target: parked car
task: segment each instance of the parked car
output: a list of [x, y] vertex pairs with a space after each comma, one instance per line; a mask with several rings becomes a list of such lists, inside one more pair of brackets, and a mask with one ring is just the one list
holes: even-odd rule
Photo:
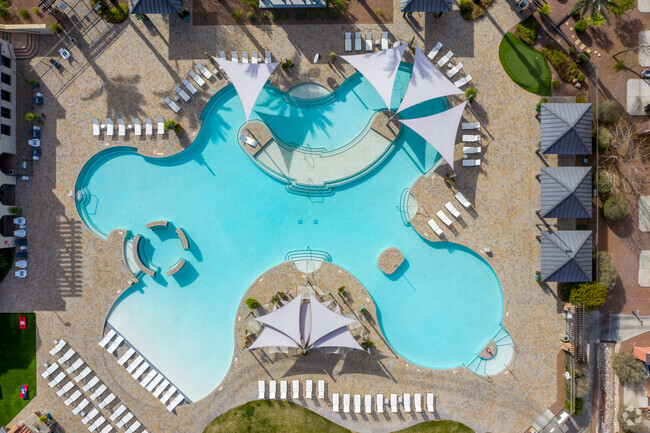
[[59, 69], [61, 68], [61, 64], [56, 60], [55, 59], [51, 59], [50, 58], [49, 63], [57, 69]]
[[650, 78], [650, 69], [644, 69], [641, 73], [641, 75], [642, 77], [647, 79]]
[[15, 254], [15, 258], [20, 259], [28, 259], [28, 252], [26, 251], [20, 251]]

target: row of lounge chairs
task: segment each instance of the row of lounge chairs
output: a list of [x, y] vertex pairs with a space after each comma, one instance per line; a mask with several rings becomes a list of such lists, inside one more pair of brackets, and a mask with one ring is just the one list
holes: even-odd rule
[[[75, 356], [76, 352], [70, 346], [67, 351], [40, 375], [45, 379], [52, 375], [61, 367], [61, 371], [47, 384], [51, 389], [62, 383], [64, 379], [70, 375], [70, 379], [56, 391], [57, 397], [66, 397], [64, 404], [69, 407], [82, 398], [72, 410], [72, 414], [82, 416], [82, 425], [88, 425], [89, 432], [109, 433], [115, 429], [111, 423], [122, 417], [115, 425], [117, 429], [124, 428], [126, 433], [135, 433], [141, 426], [140, 422], [136, 420], [126, 428], [126, 424], [133, 420], [133, 414], [122, 404], [114, 410], [110, 416], [106, 413], [106, 417], [100, 413], [101, 410], [110, 409], [110, 405], [117, 405], [116, 396], [110, 391], [104, 398], [100, 398], [107, 390], [107, 386], [99, 381], [98, 375], [94, 375], [82, 386], [81, 382], [92, 374], [93, 370], [88, 365], [72, 379], [72, 375], [86, 364], [80, 356], [66, 368], [66, 364]], [[64, 339], [55, 341], [55, 346], [49, 352], [50, 356], [55, 356], [68, 345]], [[90, 401], [97, 401], [95, 408]], [[146, 429], [140, 433], [148, 433]]]
[[[447, 215], [443, 210], [439, 210], [436, 215], [448, 228], [454, 223]], [[461, 217], [461, 213], [457, 209], [450, 201], [445, 204], [445, 209], [451, 213], [453, 217], [457, 219]], [[440, 237], [443, 235], [443, 231], [432, 217], [428, 222], [428, 224], [435, 234]], [[471, 203], [465, 198], [461, 192], [456, 192], [455, 197], [464, 208], [467, 209], [471, 207]]]
[[[143, 136], [143, 125], [141, 122], [140, 118], [132, 118], [133, 124], [126, 125], [123, 119], [119, 118], [117, 121], [118, 137], [122, 136], [126, 136], [127, 129], [133, 131], [134, 136]], [[93, 130], [93, 136], [100, 136], [103, 129], [106, 136], [113, 136], [115, 133], [115, 126], [111, 118], [106, 118], [106, 123], [100, 125], [98, 119], [92, 117], [91, 121]], [[153, 136], [153, 124], [151, 118], [145, 118], [144, 125], [144, 136]], [[165, 121], [162, 116], [156, 116], [157, 126], [157, 135], [165, 135], [165, 130], [164, 125]]]
[[126, 368], [127, 372], [132, 375], [135, 380], [139, 381], [140, 385], [161, 401], [166, 406], [167, 410], [171, 412], [180, 404], [185, 401], [185, 397], [159, 371], [152, 366], [125, 341], [123, 337], [111, 328], [108, 332], [98, 344], [107, 350], [110, 354], [114, 354], [119, 345], [123, 343], [129, 347], [126, 351], [118, 360], [119, 365], [124, 366], [136, 354], [135, 358]]
[[[441, 68], [449, 62], [453, 56], [453, 53], [450, 49], [444, 56], [440, 58], [437, 62], [438, 67]], [[450, 78], [454, 77], [463, 67], [463, 64], [459, 62], [458, 64], [452, 67], [452, 65], [449, 65], [449, 70], [446, 75]], [[433, 61], [436, 56], [440, 51], [443, 45], [441, 42], [438, 42], [427, 55], [428, 58]], [[469, 83], [472, 79], [471, 75], [468, 75], [453, 82], [459, 88]]]
[[[201, 62], [198, 62], [196, 66], [200, 73], [199, 75], [192, 69], [188, 72], [189, 77], [201, 88], [207, 83], [201, 76], [205, 77], [206, 80], [210, 80], [213, 76], [213, 73], [208, 70]], [[196, 94], [198, 90], [189, 80], [188, 78], [182, 78], [181, 83], [187, 90], [192, 95]], [[190, 95], [177, 84], [174, 88], [175, 91], [182, 100], [186, 102], [190, 102]], [[180, 111], [180, 106], [173, 100], [167, 96], [162, 99], [176, 114]]]
[[[235, 62], [246, 63], [252, 63], [254, 64], [262, 62], [262, 58], [258, 57], [258, 53], [257, 50], [251, 50], [251, 57], [249, 62], [248, 51], [241, 51], [241, 61], [238, 52], [233, 50], [231, 53], [231, 61]], [[272, 57], [271, 52], [267, 50], [265, 53], [264, 63], [272, 63]], [[219, 59], [227, 60], [225, 51], [219, 51]]]
[[[292, 380], [292, 400], [296, 400], [300, 399], [300, 380]], [[271, 380], [269, 383], [268, 399], [277, 399], [277, 381]], [[305, 399], [313, 399], [313, 380], [305, 380]], [[266, 382], [261, 379], [258, 383], [258, 399], [266, 399]], [[283, 380], [280, 383], [280, 389], [279, 398], [285, 400], [287, 399], [287, 381]], [[318, 393], [317, 395], [319, 399], [325, 399], [325, 385], [324, 380], [318, 380]]]
[[[473, 167], [481, 165], [481, 159], [470, 159], [468, 155], [480, 154], [483, 148], [479, 145], [480, 146], [463, 146], [463, 156], [462, 165], [468, 167]], [[472, 135], [474, 134], [464, 134], [462, 137], [462, 141], [468, 143], [479, 143], [481, 140], [481, 134]], [[477, 123], [475, 124], [464, 124], [463, 125], [481, 125]]]
[[[375, 409], [377, 413], [384, 413], [384, 404], [389, 405], [392, 413], [399, 413], [399, 404], [402, 403], [403, 411], [408, 413], [413, 412], [420, 413], [424, 412], [422, 404], [422, 394], [418, 393], [414, 393], [414, 411], [411, 407], [411, 393], [404, 393], [402, 398], [395, 394], [390, 394], [390, 399], [384, 398], [384, 394], [377, 394], [375, 398]], [[373, 413], [372, 395], [366, 394], [364, 397], [364, 413], [369, 414]], [[343, 394], [342, 413], [350, 413], [351, 394]], [[353, 413], [360, 414], [362, 410], [360, 394], [354, 394], [354, 404]], [[339, 393], [333, 393], [332, 398], [333, 412], [340, 412], [340, 397]], [[434, 398], [433, 393], [426, 393], [427, 412], [434, 412]]]
[[[366, 51], [373, 51], [374, 47], [373, 32], [366, 32], [365, 37], [365, 43], [364, 47]], [[345, 32], [344, 38], [345, 47], [345, 51], [348, 52], [352, 51], [352, 36], [351, 32]], [[362, 32], [355, 32], [354, 49], [356, 51], [362, 51]], [[388, 37], [388, 32], [384, 31], [381, 38], [381, 50], [386, 50], [389, 48]], [[402, 43], [397, 40], [394, 46], [398, 46]]]

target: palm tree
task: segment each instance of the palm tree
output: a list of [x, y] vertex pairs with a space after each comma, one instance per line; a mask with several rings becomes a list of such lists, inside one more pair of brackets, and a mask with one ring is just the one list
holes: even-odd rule
[[609, 25], [610, 21], [608, 15], [607, 15], [612, 7], [618, 6], [616, 2], [612, 0], [578, 0], [577, 2], [571, 10], [556, 26], [558, 27], [561, 25], [573, 15], [579, 11], [581, 17], [590, 17], [593, 19], [601, 15]]

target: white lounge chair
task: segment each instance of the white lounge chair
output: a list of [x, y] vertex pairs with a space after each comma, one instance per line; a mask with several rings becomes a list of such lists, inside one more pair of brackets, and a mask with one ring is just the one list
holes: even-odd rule
[[325, 387], [325, 385], [324, 380], [319, 380], [318, 383], [318, 398], [320, 399], [324, 399]]
[[235, 62], [239, 62], [239, 55], [237, 51], [231, 51], [231, 61]]
[[450, 50], [438, 61], [437, 65], [440, 67], [444, 66], [453, 56], [453, 52]]
[[246, 51], [242, 51], [241, 56], [242, 57], [241, 60], [242, 63], [249, 63], [248, 54], [248, 52]]
[[292, 399], [295, 400], [299, 399], [299, 380], [293, 380], [292, 383]]
[[190, 100], [190, 96], [179, 86], [178, 85], [174, 87], [175, 92], [186, 102], [187, 102]]
[[179, 393], [179, 395], [175, 397], [167, 407], [167, 410], [171, 412], [172, 411], [183, 401], [184, 401], [184, 399], [183, 395], [180, 395]]
[[[208, 80], [212, 78], [212, 73], [200, 62], [198, 62], [196, 66], [200, 73]], [[200, 86], [204, 85], [197, 81], [197, 82]]]
[[266, 50], [265, 53], [265, 63], [272, 63], [272, 56], [270, 51]]
[[252, 147], [257, 147], [258, 143], [257, 141], [243, 134], [240, 134], [239, 139], [243, 142], [247, 144]]
[[70, 375], [72, 373], [82, 366], [84, 363], [85, 362], [81, 359], [78, 359], [66, 370], [66, 374]]
[[397, 395], [398, 394], [391, 394], [390, 396], [390, 400], [391, 412], [396, 413], [398, 412]]
[[430, 412], [434, 412], [434, 398], [433, 393], [427, 393], [427, 411]]
[[88, 429], [90, 432], [93, 432], [98, 428], [105, 422], [105, 418], [102, 416], [101, 416], [96, 420], [94, 422]]
[[219, 58], [224, 60], [228, 60], [227, 59], [225, 52], [226, 51], [219, 51]]
[[98, 383], [99, 383], [99, 378], [96, 376], [94, 376], [82, 389], [82, 390], [84, 393], [89, 391], [90, 390]]
[[172, 386], [171, 386], [163, 396], [160, 400], [163, 404], [166, 404], [167, 402], [171, 397], [177, 390], [176, 387]]
[[422, 412], [422, 403], [421, 394], [419, 393], [415, 393], [414, 396], [414, 402], [415, 412], [419, 413]]
[[107, 350], [108, 353], [110, 354], [114, 353], [114, 352], [118, 347], [124, 340], [124, 338], [120, 335], [118, 335], [115, 339], [111, 345]]
[[146, 136], [150, 136], [153, 134], [153, 130], [152, 121], [150, 118], [145, 118], [145, 134]]
[[359, 394], [355, 394], [354, 397], [354, 413], [361, 413], [361, 397]]
[[396, 40], [393, 45], [393, 48], [397, 47], [401, 45], [402, 45], [402, 44], [401, 40]]
[[114, 127], [113, 122], [111, 118], [106, 118], [106, 134], [107, 136], [111, 136], [114, 135]]
[[142, 134], [142, 126], [141, 122], [139, 118], [132, 118], [134, 130], [134, 135], [137, 136], [141, 136]]
[[112, 431], [113, 429], [112, 425], [108, 424], [101, 430], [101, 432], [99, 433], [108, 433]]
[[101, 396], [106, 389], [107, 389], [106, 385], [102, 384], [91, 394], [90, 399], [93, 400], [94, 400]]
[[403, 399], [404, 411], [408, 413], [409, 412], [411, 412], [410, 401], [410, 393], [406, 393], [403, 395]]
[[259, 61], [258, 54], [256, 50], [252, 50], [251, 53], [251, 63], [253, 64], [257, 64]]
[[452, 225], [452, 220], [448, 218], [448, 216], [441, 210], [439, 210], [436, 214], [441, 220], [445, 225], [450, 226]]
[[265, 395], [265, 382], [264, 380], [260, 380], [259, 382], [258, 380], [258, 399], [264, 399]]
[[436, 222], [432, 219], [431, 218], [428, 222], [428, 224], [432, 230], [433, 230], [436, 235], [441, 236], [443, 233], [442, 229], [440, 228]]
[[41, 374], [42, 378], [46, 379], [48, 377], [55, 371], [59, 368], [58, 364], [55, 363], [51, 365]]
[[372, 51], [374, 43], [373, 44], [372, 32], [366, 32], [365, 43], [365, 50], [368, 51]]
[[339, 412], [339, 394], [337, 393], [333, 393], [332, 396], [333, 413], [334, 412]]
[[287, 381], [280, 381], [280, 399], [287, 399]]
[[49, 353], [50, 356], [54, 356], [56, 354], [66, 345], [66, 341], [62, 339], [61, 339], [57, 341], [54, 347]]
[[130, 412], [129, 412], [125, 415], [124, 415], [116, 425], [117, 428], [121, 428], [128, 422], [133, 418], [133, 414]]
[[196, 94], [197, 90], [195, 86], [186, 78], [182, 78], [181, 82], [188, 90], [191, 94]]
[[463, 159], [462, 162], [462, 166], [471, 167], [476, 166], [480, 166], [481, 164], [481, 160], [479, 159]]
[[312, 397], [312, 389], [313, 385], [312, 380], [306, 380], [305, 391], [305, 398], [307, 399], [311, 399]]
[[163, 100], [175, 113], [178, 113], [180, 109], [180, 106], [170, 98], [166, 96]]
[[72, 412], [74, 416], [75, 415], [76, 415], [89, 404], [89, 402], [88, 400], [84, 398], [75, 408]]
[[118, 136], [125, 136], [126, 134], [126, 128], [124, 120], [122, 118], [118, 118], [117, 120], [118, 124]]
[[445, 207], [455, 218], [459, 218], [461, 215], [459, 211], [455, 208], [451, 202], [447, 202], [445, 205]]
[[468, 123], [464, 122], [462, 124], [462, 129], [464, 130], [468, 130], [479, 129], [480, 127], [480, 122], [472, 122]]
[[80, 390], [77, 390], [67, 398], [64, 402], [65, 406], [69, 406], [77, 400], [82, 394]]
[[164, 378], [163, 374], [158, 373], [154, 378], [146, 387], [146, 391], [152, 392], [159, 384]]
[[205, 82], [194, 70], [190, 70], [188, 73], [189, 75], [197, 84], [198, 85], [202, 87], [205, 83]]
[[91, 367], [86, 366], [82, 372], [77, 375], [74, 379], [77, 383], [79, 382], [90, 374], [93, 371], [89, 368]]
[[460, 62], [457, 64], [447, 72], [447, 76], [450, 78], [451, 78], [457, 74], [463, 67], [463, 66], [462, 62]]
[[60, 397], [62, 396], [70, 390], [73, 386], [73, 382], [69, 380], [62, 388], [57, 391], [57, 396]]
[[438, 53], [442, 47], [444, 45], [440, 42], [438, 42], [432, 49], [427, 56], [430, 60], [433, 60], [434, 58]]
[[362, 47], [362, 45], [361, 32], [355, 32], [355, 51], [361, 51]]
[[66, 362], [77, 352], [73, 351], [75, 350], [71, 348], [60, 358], [59, 357], [58, 363], [61, 365]]
[[463, 154], [477, 154], [481, 152], [481, 146], [463, 146]]
[[127, 431], [126, 429], [126, 433], [133, 433], [141, 426], [140, 422], [136, 420], [131, 425]]
[[455, 195], [456, 199], [460, 202], [463, 207], [467, 208], [471, 206], [471, 203], [465, 198], [461, 192], [457, 192]]
[[100, 134], [100, 125], [98, 119], [94, 118], [91, 119], [92, 124], [93, 136], [99, 136]]
[[114, 394], [112, 393], [111, 393], [98, 405], [99, 409], [103, 409], [104, 408], [108, 405], [116, 398]]
[[161, 116], [156, 116], [157, 122], [157, 134], [160, 135], [164, 135], [165, 133], [164, 122], [165, 124], [164, 118]]
[[96, 408], [93, 408], [87, 415], [85, 418], [83, 418], [81, 422], [85, 425], [93, 419], [99, 412]]
[[384, 402], [383, 401], [383, 394], [377, 394], [376, 397], [376, 409], [377, 413], [382, 413], [384, 412], [383, 407]]
[[14, 232], [14, 236], [17, 237], [26, 237], [26, 230], [22, 229], [20, 230], [15, 230]]
[[350, 411], [350, 394], [344, 394], [343, 397], [343, 412], [345, 413], [349, 413]]
[[372, 413], [372, 399], [371, 395], [365, 395], [364, 399], [365, 413], [368, 414]]
[[132, 348], [130, 348], [119, 358], [118, 363], [120, 365], [124, 365], [124, 364], [135, 352], [136, 351]]
[[143, 362], [140, 366], [132, 375], [132, 377], [136, 380], [138, 380], [141, 376], [150, 366], [147, 362]]
[[109, 418], [110, 422], [115, 421], [126, 409], [126, 407], [122, 404], [115, 410]]
[[462, 141], [465, 142], [480, 142], [481, 140], [481, 135], [462, 135]]
[[162, 383], [158, 386], [152, 394], [155, 398], [158, 398], [167, 387], [169, 385], [169, 381], [166, 379], [164, 379]]
[[153, 379], [157, 374], [158, 374], [156, 370], [152, 369], [144, 378], [140, 383], [141, 386], [145, 388]]
[[23, 269], [27, 267], [28, 265], [28, 264], [27, 260], [20, 260], [15, 262], [15, 266], [18, 268], [22, 268]]
[[347, 52], [352, 51], [352, 47], [351, 32], [345, 32], [345, 37], [344, 41], [345, 45], [345, 51]]
[[14, 224], [23, 225], [27, 224], [26, 223], [26, 218], [24, 217], [18, 217], [13, 219]]
[[454, 82], [455, 85], [459, 88], [466, 84], [470, 82], [472, 78], [471, 75], [468, 75]]
[[138, 357], [133, 361], [131, 363], [127, 368], [127, 372], [129, 373], [133, 373], [134, 370], [145, 360], [141, 357], [143, 356], [138, 355]]
[[269, 399], [275, 399], [276, 397], [276, 391], [277, 383], [275, 380], [271, 380], [269, 383]]
[[388, 42], [388, 33], [389, 32], [385, 31], [383, 33], [382, 31], [381, 46], [381, 50], [387, 50], [389, 45]]

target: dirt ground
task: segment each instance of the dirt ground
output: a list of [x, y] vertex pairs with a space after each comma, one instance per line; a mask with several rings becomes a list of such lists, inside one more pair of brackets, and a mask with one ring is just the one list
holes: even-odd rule
[[[329, 17], [329, 9], [302, 9], [305, 13], [310, 10], [315, 11], [315, 18], [298, 20], [294, 16], [296, 9], [278, 9], [277, 11], [280, 16], [286, 11], [288, 18], [278, 18], [277, 22], [259, 18], [264, 10], [257, 9], [250, 9], [239, 0], [193, 0], [193, 25], [234, 25], [238, 24], [232, 19], [231, 12], [237, 9], [241, 9], [245, 13], [252, 10], [256, 13], [256, 19], [253, 23], [244, 17], [239, 24], [268, 25], [276, 24], [281, 25], [299, 24], [303, 25], [314, 24], [322, 24], [329, 21], [339, 24], [360, 24], [393, 23], [393, 4], [391, 0], [352, 0], [347, 3], [349, 7], [347, 15], [341, 15], [333, 22]], [[319, 10], [325, 10], [327, 15], [324, 19], [319, 16]]]

